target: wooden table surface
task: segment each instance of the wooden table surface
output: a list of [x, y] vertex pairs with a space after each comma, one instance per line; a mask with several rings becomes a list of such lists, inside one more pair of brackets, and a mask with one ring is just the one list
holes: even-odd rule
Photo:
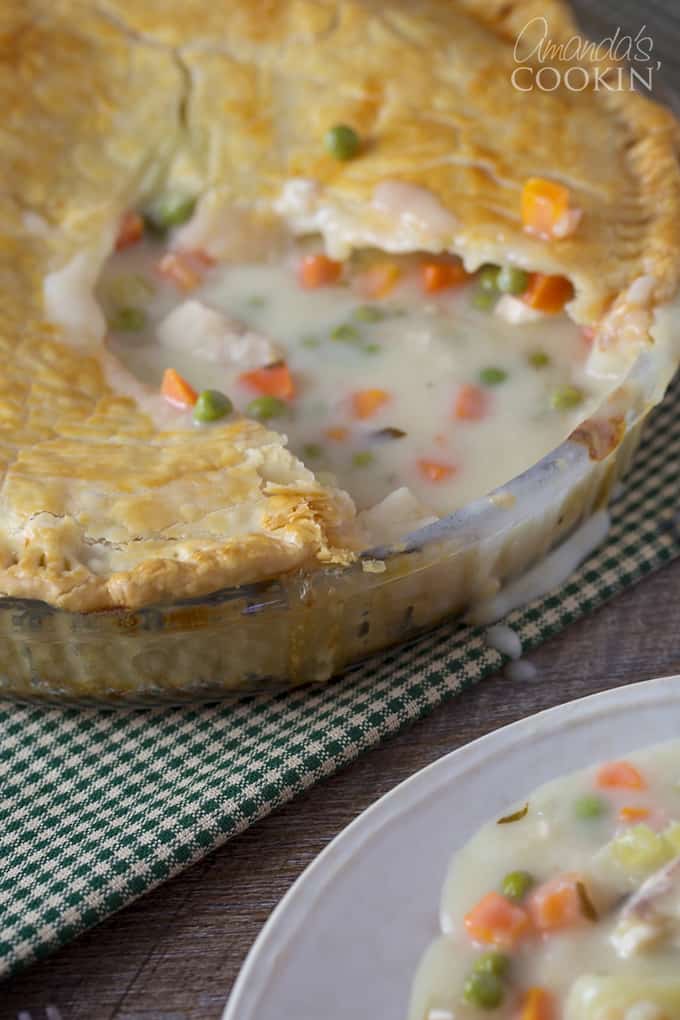
[[[680, 670], [680, 563], [670, 566], [541, 647], [530, 656], [538, 671], [535, 680], [512, 683], [500, 676], [492, 677], [441, 707], [428, 717], [265, 819], [197, 865], [99, 926], [47, 960], [0, 987], [0, 1020], [14, 1018], [22, 1011], [29, 1011], [33, 1020], [46, 1020], [46, 1006], [56, 1006], [63, 1020], [212, 1020], [218, 1018], [247, 951], [272, 910], [294, 880], [335, 835], [373, 801], [420, 768], [470, 740], [531, 713], [597, 691]], [[654, 54], [662, 61], [661, 82], [680, 89], [680, 5], [677, 0], [604, 0], [577, 4], [582, 22], [594, 38], [602, 38], [618, 25], [634, 34], [643, 24], [654, 40]]]

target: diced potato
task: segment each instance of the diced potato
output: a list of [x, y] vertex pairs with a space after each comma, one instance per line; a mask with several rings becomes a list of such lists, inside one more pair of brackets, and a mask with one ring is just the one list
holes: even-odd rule
[[572, 985], [567, 1001], [564, 1020], [627, 1020], [632, 1016], [644, 1016], [645, 1020], [676, 1020], [680, 1013], [680, 979], [620, 977], [607, 977], [584, 975]]

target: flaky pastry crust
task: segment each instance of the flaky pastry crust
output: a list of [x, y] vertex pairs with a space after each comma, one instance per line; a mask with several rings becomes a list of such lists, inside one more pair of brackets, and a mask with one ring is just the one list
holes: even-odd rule
[[[653, 280], [644, 297], [651, 305], [671, 298], [677, 288], [680, 221], [679, 129], [668, 111], [631, 92], [518, 92], [510, 83], [515, 35], [534, 15], [546, 15], [553, 39], [566, 39], [575, 29], [561, 2], [454, 0], [242, 0], [91, 0], [9, 0], [0, 10], [0, 287], [0, 463], [3, 479], [0, 526], [0, 593], [37, 598], [73, 610], [133, 607], [263, 579], [320, 562], [350, 561], [352, 502], [322, 485], [288, 453], [278, 436], [247, 420], [203, 430], [177, 432], [156, 424], [135, 401], [110, 389], [102, 369], [101, 352], [45, 321], [43, 279], [83, 252], [100, 250], [122, 210], [165, 187], [188, 190], [258, 226], [283, 216], [293, 231], [320, 230], [337, 255], [370, 243], [393, 250], [457, 251], [470, 265], [507, 261], [571, 277], [577, 291], [570, 311], [583, 322], [599, 319], [642, 276]], [[519, 192], [530, 175], [565, 181], [584, 217], [577, 233], [552, 245], [526, 235], [519, 220]], [[341, 164], [323, 152], [322, 137], [330, 123], [353, 123], [365, 141], [360, 158]], [[410, 187], [427, 200], [424, 215], [410, 208]]]

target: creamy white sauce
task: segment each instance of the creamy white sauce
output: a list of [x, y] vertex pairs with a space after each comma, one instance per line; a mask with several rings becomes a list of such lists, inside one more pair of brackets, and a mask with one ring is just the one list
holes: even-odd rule
[[[590, 768], [545, 785], [515, 806], [529, 805], [525, 817], [503, 825], [493, 818], [453, 857], [443, 890], [440, 921], [443, 934], [427, 950], [414, 980], [409, 1020], [431, 1020], [432, 1016], [447, 1015], [453, 1020], [470, 1020], [491, 1014], [499, 1020], [517, 1020], [526, 989], [540, 985], [553, 999], [555, 1020], [629, 1020], [653, 1006], [657, 1012], [648, 1014], [672, 1020], [680, 1017], [680, 742], [676, 741], [625, 758], [637, 767], [646, 785], [644, 789], [604, 788], [597, 780], [598, 768]], [[558, 929], [540, 932], [535, 926], [507, 953], [512, 957], [502, 1003], [490, 1013], [464, 1002], [463, 986], [481, 952], [492, 947], [474, 941], [463, 920], [488, 892], [502, 889], [503, 876], [520, 869], [534, 877], [534, 889], [560, 875], [575, 874], [581, 880], [597, 913], [596, 921], [581, 914]], [[604, 809], [599, 817], [583, 817], [577, 807], [582, 796], [598, 797]], [[638, 840], [636, 825], [646, 825], [653, 849], [630, 856], [628, 848]], [[623, 820], [620, 811], [633, 807], [649, 811], [648, 819], [637, 822]], [[633, 931], [635, 924], [644, 926], [648, 939], [629, 937], [627, 947], [622, 946], [622, 933]], [[533, 919], [530, 892], [518, 904]]]
[[106, 321], [94, 294], [94, 286], [100, 270], [100, 261], [90, 252], [81, 252], [62, 268], [47, 275], [44, 282], [44, 297], [46, 314], [53, 321], [62, 327], [69, 341], [78, 346], [99, 345], [106, 332]]
[[511, 627], [503, 624], [498, 624], [489, 627], [485, 633], [485, 639], [488, 645], [503, 655], [508, 656], [512, 659], [519, 659], [522, 654], [522, 646], [520, 637]]
[[535, 566], [520, 577], [511, 581], [491, 598], [477, 603], [465, 616], [468, 623], [486, 625], [501, 619], [514, 609], [519, 608], [559, 587], [588, 556], [604, 541], [610, 526], [610, 515], [605, 509], [592, 515], [574, 532]]
[[503, 673], [506, 678], [513, 682], [526, 682], [535, 679], [538, 674], [538, 670], [534, 664], [527, 660], [522, 658], [518, 658], [507, 663], [503, 669]]
[[[416, 525], [473, 501], [522, 472], [559, 444], [604, 398], [610, 385], [590, 377], [581, 330], [563, 314], [516, 325], [472, 305], [473, 284], [424, 296], [416, 259], [404, 259], [400, 281], [387, 297], [369, 303], [382, 316], [379, 322], [362, 321], [358, 309], [367, 303], [350, 269], [341, 283], [309, 291], [301, 289], [296, 274], [299, 250], [274, 263], [221, 264], [201, 272], [201, 283], [188, 294], [182, 294], [154, 270], [163, 249], [145, 242], [110, 257], [96, 290], [111, 322], [108, 344], [111, 354], [145, 385], [151, 407], [165, 367], [177, 369], [195, 389], [216, 388], [228, 394], [241, 414], [257, 394], [239, 379], [244, 369], [282, 356], [291, 370], [297, 391], [285, 414], [267, 423], [287, 436], [290, 448], [322, 478], [328, 472], [354, 499], [360, 511], [372, 508], [398, 489], [406, 489], [419, 509], [410, 507], [404, 518]], [[135, 274], [153, 284], [153, 291], [140, 300], [149, 324], [138, 332], [117, 331], [113, 324], [121, 299], [121, 281]], [[480, 384], [480, 372], [491, 366], [508, 374], [502, 384], [483, 386], [486, 408], [481, 420], [456, 420], [453, 409], [460, 387]], [[352, 405], [353, 392], [366, 389], [385, 390], [390, 399], [369, 418], [358, 420]], [[569, 410], [554, 410], [550, 394], [563, 385], [577, 386], [585, 393], [583, 403]], [[444, 476], [433, 480], [422, 467], [423, 461], [445, 466]], [[537, 369], [530, 364], [531, 355], [540, 350], [548, 355], [549, 363]], [[176, 425], [191, 425], [191, 416], [174, 411]], [[435, 215], [428, 204], [418, 214], [426, 219]], [[338, 337], [337, 329], [349, 331], [350, 338]], [[383, 430], [404, 432], [398, 439]]]

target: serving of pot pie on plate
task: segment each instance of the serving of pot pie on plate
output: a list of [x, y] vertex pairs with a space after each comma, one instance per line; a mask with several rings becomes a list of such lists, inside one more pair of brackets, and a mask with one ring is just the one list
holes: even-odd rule
[[678, 940], [680, 936], [680, 820], [678, 812], [679, 741], [674, 740], [555, 779], [530, 793], [519, 805], [486, 822], [452, 857], [441, 896], [440, 934], [423, 955], [414, 980], [409, 1011], [409, 1020], [473, 1020], [490, 1012], [500, 1020], [637, 1020], [672, 1020], [680, 1014], [680, 981], [678, 977]]
[[[3, 343], [0, 418], [3, 475], [0, 571], [3, 688], [12, 693], [102, 699], [209, 696], [248, 687], [325, 679], [344, 665], [493, 594], [605, 502], [634, 451], [646, 413], [660, 399], [675, 367], [680, 187], [678, 125], [669, 112], [638, 94], [597, 89], [519, 92], [511, 84], [516, 36], [538, 11], [535, 2], [269, 2], [241, 3], [36, 0], [6, 5], [0, 15]], [[565, 6], [541, 3], [553, 39], [567, 39], [575, 30]]]

